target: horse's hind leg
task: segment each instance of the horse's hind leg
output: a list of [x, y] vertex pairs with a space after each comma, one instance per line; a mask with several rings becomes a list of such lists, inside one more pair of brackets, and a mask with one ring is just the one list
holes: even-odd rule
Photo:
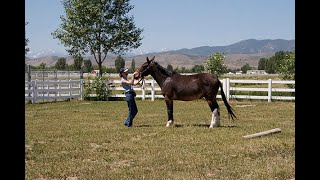
[[166, 127], [169, 127], [172, 123], [173, 125], [174, 120], [173, 119], [173, 100], [168, 98], [169, 97], [165, 97], [165, 100], [167, 108], [168, 119], [167, 122]]
[[216, 100], [207, 100], [209, 106], [211, 110], [212, 114], [211, 124], [210, 124], [209, 128], [218, 127], [220, 126], [220, 111], [219, 106]]

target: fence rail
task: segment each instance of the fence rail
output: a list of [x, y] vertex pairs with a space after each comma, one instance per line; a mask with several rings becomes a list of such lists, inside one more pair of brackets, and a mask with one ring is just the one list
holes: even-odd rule
[[[285, 86], [289, 84], [294, 85], [296, 81], [271, 80], [273, 79], [265, 80], [242, 80], [225, 78], [221, 80], [225, 94], [226, 94], [227, 100], [234, 99], [253, 99], [268, 100], [269, 103], [273, 100], [296, 100], [294, 95], [295, 89], [287, 87]], [[60, 100], [73, 98], [82, 100], [84, 90], [83, 79], [77, 80], [73, 80], [51, 80], [47, 81], [35, 80], [25, 82], [25, 100], [34, 103], [46, 100]], [[153, 101], [157, 98], [164, 98], [161, 94], [161, 90], [155, 80], [143, 80], [141, 86], [135, 86], [134, 89], [137, 93], [137, 98], [141, 98], [142, 100], [149, 99]], [[123, 93], [123, 89], [120, 84], [120, 80], [109, 80], [108, 82], [111, 93], [109, 97], [117, 98], [126, 97]], [[262, 92], [263, 95], [251, 95], [247, 92]], [[266, 86], [264, 87], [243, 87], [251, 84], [253, 86]], [[278, 84], [283, 85], [280, 87], [273, 87]], [[218, 93], [217, 98], [221, 98], [220, 92]], [[91, 98], [96, 94], [90, 94]], [[279, 95], [282, 93], [287, 93], [283, 95]], [[240, 85], [241, 87], [236, 87]]]
[[25, 101], [31, 101], [32, 103], [36, 103], [40, 101], [56, 100], [75, 99], [82, 99], [83, 93], [82, 79], [78, 80], [55, 80], [43, 81], [39, 80], [25, 81]]
[[[286, 81], [282, 80], [274, 80], [270, 79], [266, 80], [231, 80], [228, 78], [224, 79], [223, 80], [223, 84], [225, 84], [226, 93], [228, 101], [230, 98], [247, 99], [257, 99], [268, 100], [269, 103], [272, 100], [295, 100], [295, 96], [275, 96], [271, 93], [276, 92], [295, 92], [295, 88], [288, 88], [290, 87], [284, 88], [274, 88], [273, 85], [278, 84], [283, 84], [287, 85], [289, 84], [294, 85], [296, 81], [290, 80]], [[230, 91], [236, 92], [243, 91], [250, 91], [267, 92], [267, 96], [260, 96], [240, 95], [230, 95]], [[253, 88], [233, 87], [230, 85], [234, 84], [232, 85], [239, 84], [258, 84], [267, 85], [267, 87], [263, 88]]]
[[[276, 96], [272, 94], [278, 91], [278, 93], [285, 92], [290, 92], [294, 93], [296, 89], [287, 87], [276, 88], [272, 86], [279, 84], [290, 84], [294, 85], [296, 81], [271, 80], [273, 79], [265, 80], [241, 80], [225, 78], [226, 79], [222, 79], [223, 88], [227, 98], [227, 100], [232, 99], [255, 99], [268, 100], [269, 102], [273, 100], [295, 100], [295, 96], [279, 95]], [[160, 93], [161, 90], [154, 79], [151, 80], [145, 80], [141, 86], [142, 87], [134, 87], [134, 89], [137, 93], [137, 98], [144, 100], [148, 98], [153, 101], [157, 98], [164, 98]], [[120, 85], [120, 80], [112, 80], [108, 82], [111, 83], [110, 90], [123, 92], [123, 88]], [[248, 91], [255, 92], [266, 92], [268, 95], [258, 95], [260, 96], [241, 94], [236, 94], [234, 93], [246, 92], [250, 92]], [[253, 87], [249, 88], [245, 87], [235, 87], [236, 84], [246, 85], [247, 84], [264, 85], [267, 87], [259, 87], [261, 88]], [[126, 97], [123, 93], [119, 94], [112, 94], [108, 97]], [[220, 93], [216, 98], [221, 98]], [[95, 96], [92, 93], [91, 96]]]

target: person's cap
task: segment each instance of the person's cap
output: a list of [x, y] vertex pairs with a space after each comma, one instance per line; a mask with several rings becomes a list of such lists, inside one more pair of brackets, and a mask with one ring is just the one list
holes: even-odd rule
[[126, 72], [128, 72], [128, 69], [122, 68], [121, 68], [119, 72], [120, 74]]

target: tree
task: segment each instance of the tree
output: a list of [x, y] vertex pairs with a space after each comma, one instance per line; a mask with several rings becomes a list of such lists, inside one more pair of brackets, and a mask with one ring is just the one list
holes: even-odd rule
[[181, 74], [182, 73], [186, 73], [186, 69], [183, 65], [180, 69]]
[[74, 62], [73, 67], [74, 65], [74, 70], [81, 70], [83, 62], [83, 57], [81, 56], [76, 57], [74, 58]]
[[58, 70], [65, 70], [67, 67], [66, 58], [62, 57], [60, 58], [59, 58], [55, 65], [55, 68]]
[[83, 64], [84, 62], [84, 67], [83, 71], [86, 72], [91, 72], [93, 70], [93, 66], [91, 61], [89, 58], [88, 60], [84, 60]]
[[254, 68], [250, 67], [251, 66], [247, 63], [241, 67], [241, 71], [244, 73], [245, 73], [249, 70], [253, 69]]
[[266, 66], [265, 69], [267, 73], [271, 74], [275, 74], [277, 69], [276, 59], [275, 56], [270, 57], [266, 62]]
[[120, 70], [120, 68], [124, 68], [125, 66], [125, 62], [124, 58], [120, 55], [119, 54], [115, 60], [115, 67], [117, 72], [121, 71]]
[[99, 67], [99, 75], [102, 76], [102, 64], [106, 58], [108, 53], [120, 54], [133, 48], [138, 48], [141, 44], [142, 37], [140, 37], [143, 30], [136, 27], [134, 23], [134, 17], [128, 15], [129, 11], [133, 9], [134, 5], [130, 5], [129, 0], [63, 0], [63, 4], [66, 16], [61, 16], [62, 23], [59, 28], [52, 32], [53, 37], [59, 39], [64, 46], [68, 47], [67, 52], [71, 55], [83, 55], [87, 53], [93, 55]]
[[266, 58], [260, 58], [258, 64], [258, 70], [266, 70], [266, 66], [268, 59]]
[[295, 51], [291, 52], [289, 52], [285, 53], [284, 58], [282, 59], [277, 72], [281, 75], [282, 79], [287, 80], [295, 80]]
[[225, 57], [225, 53], [217, 53], [213, 54], [210, 54], [210, 55], [205, 63], [205, 68], [208, 72], [212, 74], [216, 74], [218, 76], [222, 75], [223, 73], [227, 72], [227, 67], [224, 63]]
[[[29, 50], [29, 48], [27, 48], [29, 40], [26, 36], [26, 31], [25, 34], [25, 53], [26, 55]], [[27, 21], [25, 24], [25, 27], [28, 23]]]
[[168, 70], [172, 72], [173, 70], [173, 66], [170, 64], [168, 64], [167, 67]]
[[38, 68], [43, 70], [44, 69], [46, 68], [46, 63], [41, 63], [38, 67]]
[[194, 65], [192, 68], [192, 72], [195, 73], [200, 73], [204, 71], [204, 66], [202, 65]]
[[135, 61], [136, 60], [132, 59], [131, 66], [131, 72], [134, 72], [135, 70]]

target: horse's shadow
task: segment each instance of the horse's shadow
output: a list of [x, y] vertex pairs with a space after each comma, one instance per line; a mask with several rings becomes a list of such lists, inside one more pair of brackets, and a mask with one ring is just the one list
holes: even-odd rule
[[135, 127], [160, 127], [164, 125], [153, 125], [145, 124], [141, 124], [143, 125], [138, 125]]
[[[192, 126], [203, 127], [208, 127], [209, 129], [210, 124], [192, 124]], [[238, 126], [235, 125], [222, 125], [217, 128], [233, 128]]]
[[[179, 128], [191, 126], [200, 127], [205, 127], [209, 128], [210, 124], [190, 124], [192, 125], [188, 124], [173, 124], [173, 127]], [[150, 125], [145, 124], [141, 125], [137, 125], [136, 127], [162, 127], [165, 125]], [[234, 128], [238, 126], [235, 125], [222, 125], [218, 128]]]

